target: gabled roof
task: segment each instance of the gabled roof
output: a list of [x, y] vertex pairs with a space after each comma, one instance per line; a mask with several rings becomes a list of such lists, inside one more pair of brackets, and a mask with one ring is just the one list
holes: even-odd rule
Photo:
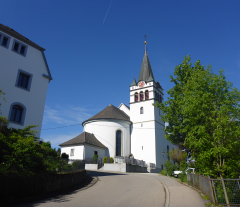
[[130, 111], [130, 107], [123, 103], [121, 103], [118, 108], [119, 108], [123, 105], [129, 109]]
[[128, 121], [130, 122], [130, 117], [124, 112], [118, 108], [110, 104], [108, 105], [110, 106], [108, 106], [100, 112], [94, 116], [87, 120], [82, 123], [82, 125], [86, 122], [91, 120], [106, 119], [114, 119]]
[[146, 81], [144, 82], [148, 81], [148, 80], [150, 76], [151, 75], [154, 81], [154, 77], [151, 67], [150, 62], [148, 57], [147, 50], [145, 50], [145, 53], [143, 59], [141, 68], [138, 80], [138, 82], [141, 81]]
[[87, 144], [98, 147], [106, 149], [109, 149], [99, 141], [94, 135], [94, 134], [89, 133], [87, 132], [83, 132], [83, 133], [72, 139], [59, 145], [59, 146], [63, 147], [64, 146], [74, 145]]
[[25, 42], [25, 43], [30, 45], [35, 48], [41, 51], [44, 51], [45, 49], [33, 42], [24, 36], [17, 32], [11, 28], [2, 24], [0, 24], [0, 30], [1, 30], [6, 33], [20, 40], [21, 41]]

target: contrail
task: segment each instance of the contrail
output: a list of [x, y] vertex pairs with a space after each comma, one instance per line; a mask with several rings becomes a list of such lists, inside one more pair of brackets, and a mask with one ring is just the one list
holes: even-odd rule
[[105, 21], [110, 8], [113, 0], [111, 0], [111, 2], [108, 9], [104, 19], [103, 21], [103, 25]]

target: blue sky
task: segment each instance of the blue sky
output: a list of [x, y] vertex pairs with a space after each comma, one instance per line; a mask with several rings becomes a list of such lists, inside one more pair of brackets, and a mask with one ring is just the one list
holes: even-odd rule
[[[226, 80], [233, 82], [234, 87], [240, 88], [239, 76], [240, 72], [240, 0], [171, 0], [167, 1], [159, 0], [91, 0], [87, 1], [79, 0], [72, 1], [48, 0], [35, 1], [29, 0], [1, 0], [0, 13], [0, 23], [10, 27], [46, 49], [45, 53], [53, 79], [49, 84], [42, 127], [41, 138], [52, 143], [52, 147], [56, 147], [60, 144], [82, 133], [83, 129], [81, 123], [111, 104], [117, 107], [122, 103], [129, 105], [129, 87], [134, 77], [138, 78], [144, 52], [143, 36], [147, 33], [148, 53], [155, 79], [164, 87], [166, 101], [167, 96], [166, 91], [174, 86], [170, 81], [169, 75], [173, 75], [175, 66], [181, 63], [185, 56], [190, 54], [193, 63], [199, 59], [204, 66], [211, 64], [215, 74], [221, 68], [225, 69]], [[62, 126], [77, 125], [69, 127]]]

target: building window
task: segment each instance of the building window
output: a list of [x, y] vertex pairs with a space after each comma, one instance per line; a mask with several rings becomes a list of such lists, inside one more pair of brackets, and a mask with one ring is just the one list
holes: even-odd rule
[[157, 94], [155, 90], [154, 95], [154, 96], [157, 101]]
[[140, 101], [143, 101], [144, 99], [144, 95], [142, 91], [140, 93]]
[[145, 100], [148, 100], [149, 98], [149, 93], [147, 89], [145, 92]]
[[15, 86], [25, 90], [30, 91], [31, 84], [33, 75], [27, 72], [20, 69], [19, 68], [18, 72]]
[[9, 121], [14, 123], [17, 124], [24, 125], [24, 121], [26, 112], [26, 109], [24, 105], [20, 103], [12, 103], [10, 107], [9, 116]]
[[21, 106], [15, 105], [12, 107], [11, 118], [10, 116], [10, 121], [14, 122], [21, 123], [22, 115], [23, 110]]
[[163, 165], [161, 165], [161, 169], [163, 170]]
[[143, 114], [144, 112], [144, 110], [142, 106], [140, 109], [140, 114]]
[[143, 151], [143, 147], [142, 145], [142, 149]]
[[138, 93], [136, 91], [135, 96], [135, 102], [138, 102]]
[[10, 37], [2, 33], [0, 33], [0, 45], [8, 49], [8, 48], [10, 41]]
[[98, 155], [98, 151], [94, 151], [94, 155]]
[[143, 124], [141, 124], [141, 127], [143, 127]]
[[122, 152], [121, 154], [122, 142], [122, 132], [119, 130], [117, 130], [116, 135], [116, 156], [121, 156]]
[[23, 44], [24, 43], [19, 42], [16, 40], [14, 40], [12, 48], [12, 52], [13, 51], [21, 55], [26, 56], [27, 50], [27, 45]]
[[71, 149], [70, 156], [74, 156], [74, 149]]

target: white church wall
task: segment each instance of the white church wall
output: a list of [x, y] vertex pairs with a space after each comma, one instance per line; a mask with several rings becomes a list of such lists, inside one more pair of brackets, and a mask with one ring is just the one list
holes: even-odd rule
[[105, 156], [105, 151], [107, 151], [101, 148], [98, 148], [93, 146], [85, 145], [85, 158], [93, 158], [94, 155], [94, 151], [97, 151], [98, 153], [98, 158], [99, 158], [103, 159]]
[[154, 121], [150, 121], [150, 122], [137, 123], [133, 124], [133, 127], [131, 139], [131, 151], [134, 156], [135, 159], [143, 160], [146, 162], [156, 163], [156, 159], [155, 142], [155, 126]]
[[127, 106], [122, 103], [121, 103], [119, 107], [118, 108], [124, 112], [129, 116], [130, 116], [130, 110]]
[[[130, 107], [130, 118], [133, 123], [135, 123], [147, 121], [153, 121], [154, 119], [154, 106], [152, 105], [154, 102], [154, 100], [147, 100], [149, 101], [144, 101], [132, 103]], [[140, 108], [143, 107], [143, 114], [140, 114]]]
[[[69, 155], [69, 159], [82, 159], [80, 160], [84, 159], [84, 146], [82, 145], [80, 146], [76, 146], [62, 147], [61, 150], [61, 154], [64, 153], [65, 153]], [[71, 149], [74, 149], [74, 154], [72, 157], [71, 154]]]
[[121, 130], [122, 132], [122, 156], [128, 156], [130, 153], [130, 123], [125, 121], [115, 120], [110, 120], [104, 119], [106, 120], [96, 120], [85, 123], [84, 127], [84, 131], [91, 133], [93, 133], [96, 138], [109, 149], [105, 152], [110, 154], [108, 155], [115, 158], [116, 152], [116, 134], [117, 130]]

